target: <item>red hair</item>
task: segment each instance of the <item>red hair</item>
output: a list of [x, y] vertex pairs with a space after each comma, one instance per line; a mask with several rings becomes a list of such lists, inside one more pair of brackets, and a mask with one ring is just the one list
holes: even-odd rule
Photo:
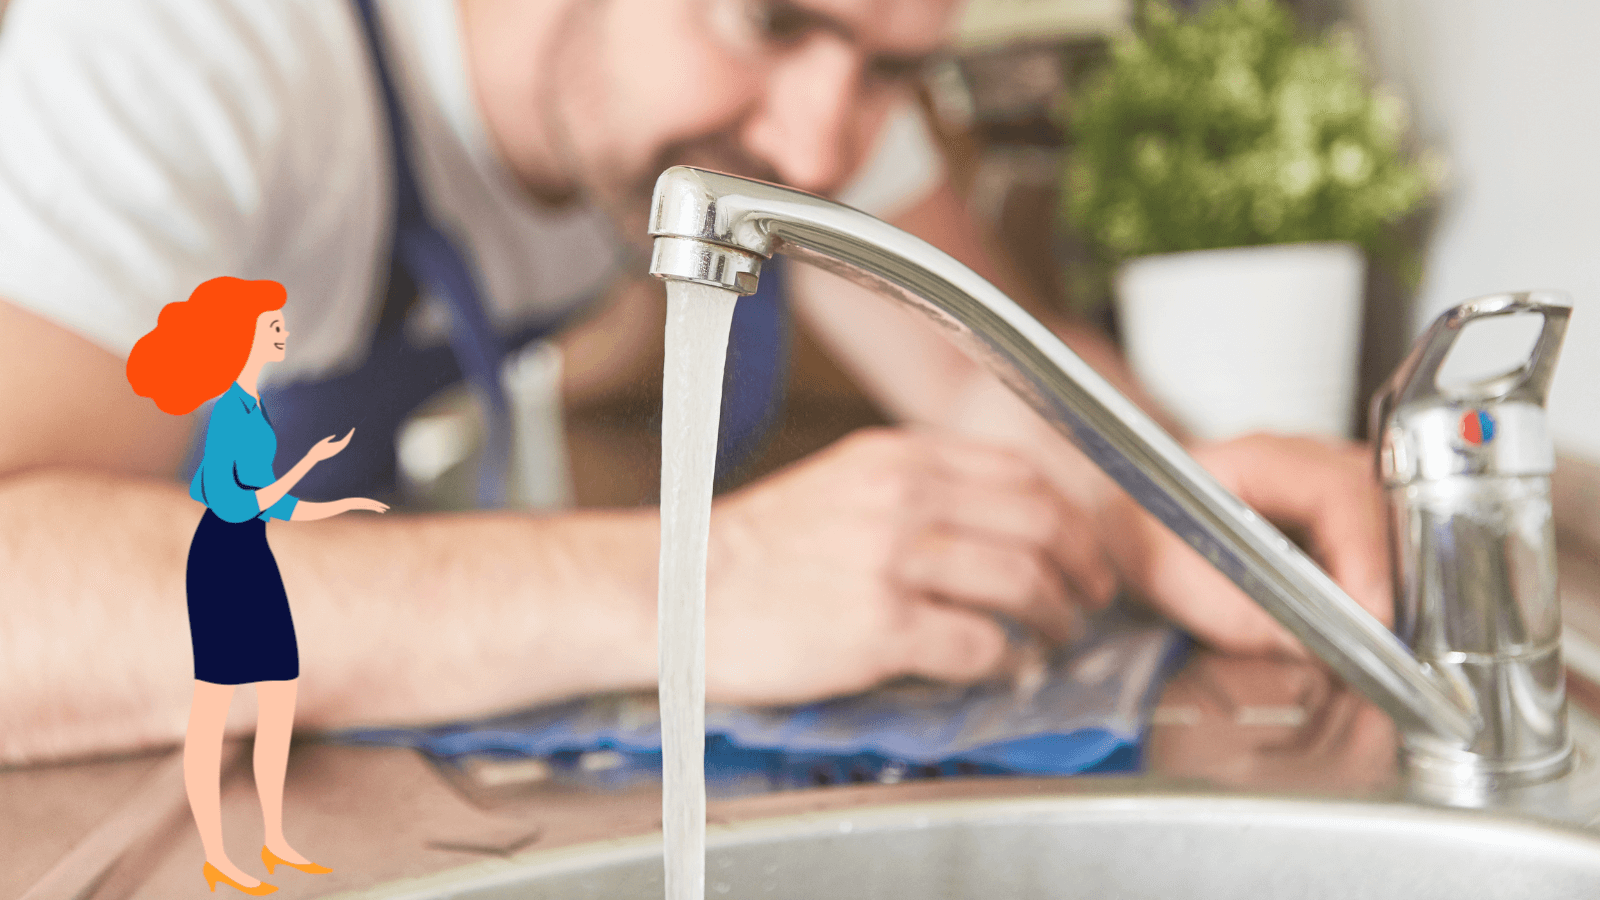
[[157, 327], [139, 340], [130, 352], [125, 372], [136, 394], [151, 398], [161, 410], [178, 416], [189, 413], [208, 400], [221, 395], [240, 374], [249, 358], [259, 316], [266, 312], [281, 309], [286, 301], [286, 288], [274, 281], [248, 281], [231, 277], [218, 277], [200, 284], [186, 301], [168, 303], [159, 313]]

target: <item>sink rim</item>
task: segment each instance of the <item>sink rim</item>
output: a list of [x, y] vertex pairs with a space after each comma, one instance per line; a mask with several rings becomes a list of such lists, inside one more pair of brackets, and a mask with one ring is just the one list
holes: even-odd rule
[[[1398, 834], [1425, 832], [1430, 838], [1453, 837], [1487, 843], [1510, 852], [1564, 852], [1591, 855], [1600, 868], [1600, 833], [1581, 827], [1487, 810], [1434, 807], [1396, 801], [1289, 794], [1210, 793], [1202, 791], [1137, 792], [1124, 784], [1113, 790], [897, 802], [838, 809], [801, 812], [707, 825], [707, 851], [842, 833], [877, 832], [951, 825], [1029, 821], [1047, 824], [1054, 819], [1118, 821], [1159, 819], [1170, 824], [1214, 819], [1216, 824], [1295, 824], [1372, 831], [1374, 826]], [[330, 896], [331, 900], [432, 900], [451, 891], [478, 890], [599, 867], [661, 859], [662, 835], [657, 831], [516, 854]]]

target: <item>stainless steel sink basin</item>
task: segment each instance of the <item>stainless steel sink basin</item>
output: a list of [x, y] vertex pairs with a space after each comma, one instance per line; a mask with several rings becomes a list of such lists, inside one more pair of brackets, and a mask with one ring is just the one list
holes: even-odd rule
[[[1198, 649], [1158, 700], [1146, 746], [1146, 772], [1129, 778], [967, 779], [787, 792], [718, 802], [708, 836], [707, 897], [789, 900], [907, 900], [1109, 898], [1449, 898], [1600, 898], [1600, 665], [1579, 678], [1569, 718], [1579, 757], [1569, 776], [1505, 797], [1498, 811], [1405, 803], [1392, 720], [1320, 666], [1295, 660], [1232, 657]], [[659, 808], [659, 796], [646, 794], [638, 802], [652, 811], [620, 825], [629, 838], [578, 845], [552, 827], [551, 848], [340, 895], [347, 900], [519, 900], [660, 899], [663, 889], [660, 833], [640, 835]], [[531, 825], [557, 822], [558, 793], [519, 794], [483, 785], [470, 793], [479, 806]], [[1600, 567], [1586, 556], [1567, 568], [1600, 598]]]
[[[713, 828], [709, 836], [707, 896], [780, 900], [948, 900], [1044, 900], [1056, 898], [1427, 898], [1591, 898], [1600, 896], [1600, 838], [1589, 832], [1486, 815], [1397, 804], [1183, 795], [1074, 795], [1062, 797], [927, 803], [798, 816]], [[343, 897], [476, 900], [631, 900], [663, 896], [660, 838], [656, 837], [569, 848], [484, 864]]]

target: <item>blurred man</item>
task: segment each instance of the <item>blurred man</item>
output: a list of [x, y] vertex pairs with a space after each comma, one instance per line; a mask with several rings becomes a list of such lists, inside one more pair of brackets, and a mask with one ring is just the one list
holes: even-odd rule
[[[190, 677], [183, 616], [183, 553], [200, 511], [175, 479], [196, 422], [166, 416], [127, 389], [123, 360], [162, 306], [219, 273], [283, 282], [298, 346], [284, 380], [336, 385], [398, 346], [461, 348], [445, 325], [462, 307], [409, 299], [434, 276], [396, 249], [409, 215], [401, 172], [412, 175], [425, 219], [463, 251], [487, 316], [503, 333], [561, 315], [613, 276], [629, 240], [641, 240], [651, 184], [665, 165], [688, 162], [836, 194], [884, 143], [931, 164], [894, 166], [879, 212], [1001, 282], [908, 104], [913, 79], [946, 37], [956, 0], [380, 0], [375, 11], [345, 0], [16, 0], [0, 34], [0, 527], [0, 761], [173, 743], [183, 732]], [[713, 513], [708, 598], [708, 691], [713, 701], [790, 702], [855, 691], [906, 673], [963, 682], [996, 672], [1007, 655], [998, 613], [1058, 640], [1072, 635], [1081, 607], [1105, 604], [1121, 582], [1217, 645], [1249, 652], [1298, 646], [1265, 614], [1133, 504], [1048, 427], [924, 325], [821, 274], [795, 273], [798, 312], [882, 406], [911, 427], [860, 434], [719, 501]], [[587, 692], [647, 688], [654, 682], [657, 513], [649, 509], [532, 516], [502, 511], [335, 522], [272, 534], [297, 617], [305, 675], [299, 722], [314, 728], [469, 717]], [[1301, 530], [1334, 577], [1375, 614], [1390, 615], [1380, 499], [1358, 447], [1260, 436], [1194, 450], [1223, 481], [1263, 513]], [[1057, 323], [1071, 345], [1128, 392], [1138, 395], [1116, 354], [1088, 331]], [[290, 412], [262, 395], [275, 425]], [[391, 441], [360, 426], [355, 441]]]

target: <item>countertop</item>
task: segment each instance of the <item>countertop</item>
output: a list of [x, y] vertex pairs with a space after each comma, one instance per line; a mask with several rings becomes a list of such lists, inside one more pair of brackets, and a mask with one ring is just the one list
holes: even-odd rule
[[[1147, 745], [1147, 772], [1135, 778], [963, 779], [830, 787], [711, 801], [707, 817], [715, 823], [889, 802], [1072, 792], [1121, 785], [1138, 791], [1164, 786], [1347, 797], [1389, 797], [1397, 785], [1394, 727], [1381, 712], [1340, 685], [1318, 664], [1228, 657], [1197, 650], [1164, 690], [1154, 714]], [[318, 897], [509, 855], [660, 830], [658, 787], [606, 792], [578, 790], [539, 780], [536, 766], [448, 776], [411, 750], [337, 745], [305, 739], [291, 751], [285, 798], [289, 835], [296, 848], [334, 869], [333, 875], [311, 876], [280, 869], [270, 880], [283, 900]], [[203, 853], [181, 791], [181, 771], [174, 751], [135, 757], [0, 771], [0, 898], [19, 897], [70, 853], [118, 859], [86, 896], [99, 900], [198, 896]], [[1579, 641], [1600, 644], [1600, 564], [1582, 536], [1563, 530], [1559, 565], [1564, 624]], [[223, 815], [233, 859], [260, 877], [261, 815], [245, 755], [237, 749], [223, 787]], [[1569, 694], [1575, 704], [1600, 712], [1600, 688], [1569, 667]]]

